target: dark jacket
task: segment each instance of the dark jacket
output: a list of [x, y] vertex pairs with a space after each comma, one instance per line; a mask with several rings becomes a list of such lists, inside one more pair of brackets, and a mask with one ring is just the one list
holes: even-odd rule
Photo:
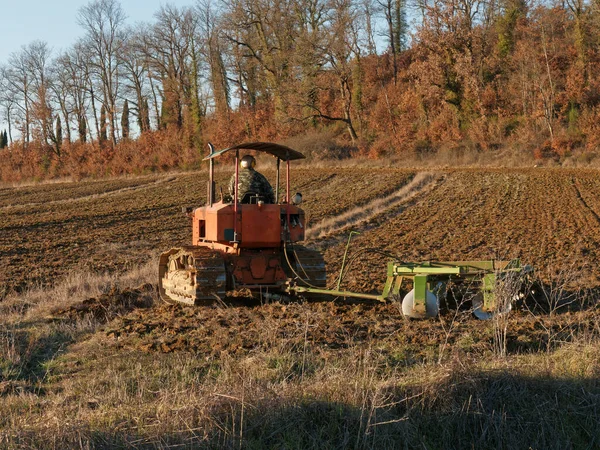
[[[247, 169], [242, 168], [239, 172], [238, 191], [239, 200], [241, 200], [247, 192], [251, 192], [257, 194], [262, 197], [263, 201], [266, 203], [275, 203], [275, 196], [272, 188], [269, 182], [262, 174], [251, 168]], [[233, 174], [230, 180], [229, 188], [232, 199], [234, 194], [235, 174]]]

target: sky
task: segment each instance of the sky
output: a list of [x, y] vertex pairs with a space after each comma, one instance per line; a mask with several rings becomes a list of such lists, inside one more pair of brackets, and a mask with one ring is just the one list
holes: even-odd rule
[[[11, 54], [19, 51], [24, 46], [36, 40], [45, 41], [52, 51], [52, 56], [57, 56], [61, 50], [66, 50], [80, 38], [84, 36], [84, 32], [77, 21], [78, 9], [91, 2], [82, 0], [58, 0], [53, 2], [46, 0], [1, 0], [0, 5], [0, 15], [2, 19], [0, 27], [0, 65], [7, 64]], [[155, 13], [159, 11], [160, 7], [168, 4], [180, 7], [194, 5], [196, 0], [121, 0], [120, 4], [127, 18], [127, 24], [134, 24], [140, 22], [151, 22]], [[0, 131], [7, 129], [7, 124], [0, 118]]]
[[[38, 40], [46, 42], [51, 50], [53, 58], [71, 46], [79, 39], [84, 36], [84, 31], [78, 23], [77, 18], [79, 9], [91, 0], [57, 0], [52, 2], [47, 0], [0, 0], [0, 17], [2, 18], [0, 28], [0, 65], [7, 64], [11, 54], [20, 51], [22, 47], [34, 41]], [[168, 4], [178, 7], [193, 6], [197, 0], [120, 0], [120, 4], [127, 18], [126, 23], [132, 25], [139, 22], [153, 22], [154, 14], [159, 11], [160, 7]], [[6, 129], [7, 125], [0, 117], [0, 131]]]
[[[0, 2], [0, 15], [2, 19], [0, 29], [0, 64], [6, 64], [11, 53], [20, 51], [21, 47], [33, 41], [38, 40], [47, 42], [55, 55], [61, 50], [65, 50], [85, 34], [77, 22], [77, 16], [79, 8], [89, 3], [88, 1], [64, 0], [51, 1], [45, 0], [8, 0]], [[168, 4], [180, 7], [193, 5], [196, 0], [121, 0], [121, 6], [127, 17], [127, 24], [153, 21], [153, 15], [159, 10], [160, 6]]]

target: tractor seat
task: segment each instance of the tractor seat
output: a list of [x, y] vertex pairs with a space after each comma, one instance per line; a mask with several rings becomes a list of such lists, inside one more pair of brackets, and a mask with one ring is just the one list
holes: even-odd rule
[[243, 204], [257, 204], [259, 200], [263, 200], [262, 196], [255, 192], [251, 191], [246, 191], [241, 197], [240, 203]]

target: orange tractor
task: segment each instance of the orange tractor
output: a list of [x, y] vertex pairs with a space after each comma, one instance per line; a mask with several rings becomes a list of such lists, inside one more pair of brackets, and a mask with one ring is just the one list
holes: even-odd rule
[[[227, 291], [246, 289], [270, 298], [276, 298], [286, 291], [289, 280], [293, 278], [305, 286], [324, 287], [326, 280], [324, 260], [319, 253], [296, 244], [304, 239], [305, 219], [303, 210], [298, 206], [301, 196], [297, 194], [292, 197], [290, 187], [290, 161], [305, 158], [302, 154], [288, 147], [271, 143], [256, 142], [238, 145], [216, 152], [210, 143], [211, 152], [205, 160], [209, 161], [208, 199], [205, 206], [186, 211], [192, 221], [192, 245], [173, 249], [161, 255], [159, 263], [159, 289], [162, 299], [194, 305], [201, 301], [224, 297]], [[276, 158], [276, 169], [275, 204], [266, 204], [257, 192], [238, 192], [239, 161], [242, 148], [268, 154]], [[214, 159], [228, 152], [235, 152], [235, 184], [231, 202], [215, 201]], [[281, 161], [286, 163], [285, 192], [284, 200], [280, 202], [280, 173]]]
[[[225, 297], [228, 291], [247, 289], [255, 295], [274, 300], [290, 295], [300, 295], [320, 298], [324, 296], [389, 301], [401, 301], [403, 314], [413, 319], [438, 316], [440, 299], [445, 299], [449, 292], [460, 292], [463, 298], [467, 297], [473, 313], [478, 319], [488, 319], [499, 313], [508, 312], [524, 277], [531, 272], [530, 266], [521, 266], [519, 260], [495, 261], [404, 262], [398, 259], [388, 262], [386, 282], [382, 294], [357, 293], [340, 290], [340, 284], [347, 269], [344, 258], [336, 289], [327, 289], [324, 259], [320, 253], [297, 244], [305, 238], [305, 214], [299, 206], [301, 194], [291, 196], [290, 179], [290, 161], [305, 158], [302, 154], [288, 147], [271, 143], [254, 142], [235, 146], [216, 152], [210, 143], [209, 166], [208, 197], [206, 206], [185, 210], [192, 221], [192, 245], [173, 249], [161, 255], [159, 263], [159, 293], [164, 300], [194, 305], [206, 300]], [[269, 154], [276, 159], [276, 175], [275, 204], [266, 203], [257, 192], [238, 192], [240, 152], [243, 149]], [[235, 152], [235, 168], [234, 190], [231, 201], [215, 201], [214, 159], [228, 152]], [[280, 202], [280, 171], [281, 161], [286, 163], [285, 193], [284, 200]], [[349, 260], [356, 260], [355, 256], [370, 249], [361, 249]], [[505, 290], [511, 283], [515, 285], [515, 289]], [[410, 290], [403, 289], [405, 284], [409, 284]]]

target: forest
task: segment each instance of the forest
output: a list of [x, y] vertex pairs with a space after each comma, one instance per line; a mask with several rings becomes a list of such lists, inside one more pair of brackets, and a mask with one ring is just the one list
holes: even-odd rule
[[288, 143], [313, 158], [402, 158], [413, 161], [473, 154], [476, 161], [536, 161], [593, 163], [600, 147], [600, 0], [242, 0], [219, 1], [201, 0], [187, 7], [161, 6], [151, 23], [130, 24], [118, 0], [94, 0], [78, 9], [77, 20], [82, 35], [70, 48], [56, 52], [43, 40], [27, 43], [0, 64], [0, 121], [8, 125], [0, 133], [0, 182], [70, 176], [80, 178], [198, 167], [210, 140], [218, 148], [245, 141], [266, 140]]

